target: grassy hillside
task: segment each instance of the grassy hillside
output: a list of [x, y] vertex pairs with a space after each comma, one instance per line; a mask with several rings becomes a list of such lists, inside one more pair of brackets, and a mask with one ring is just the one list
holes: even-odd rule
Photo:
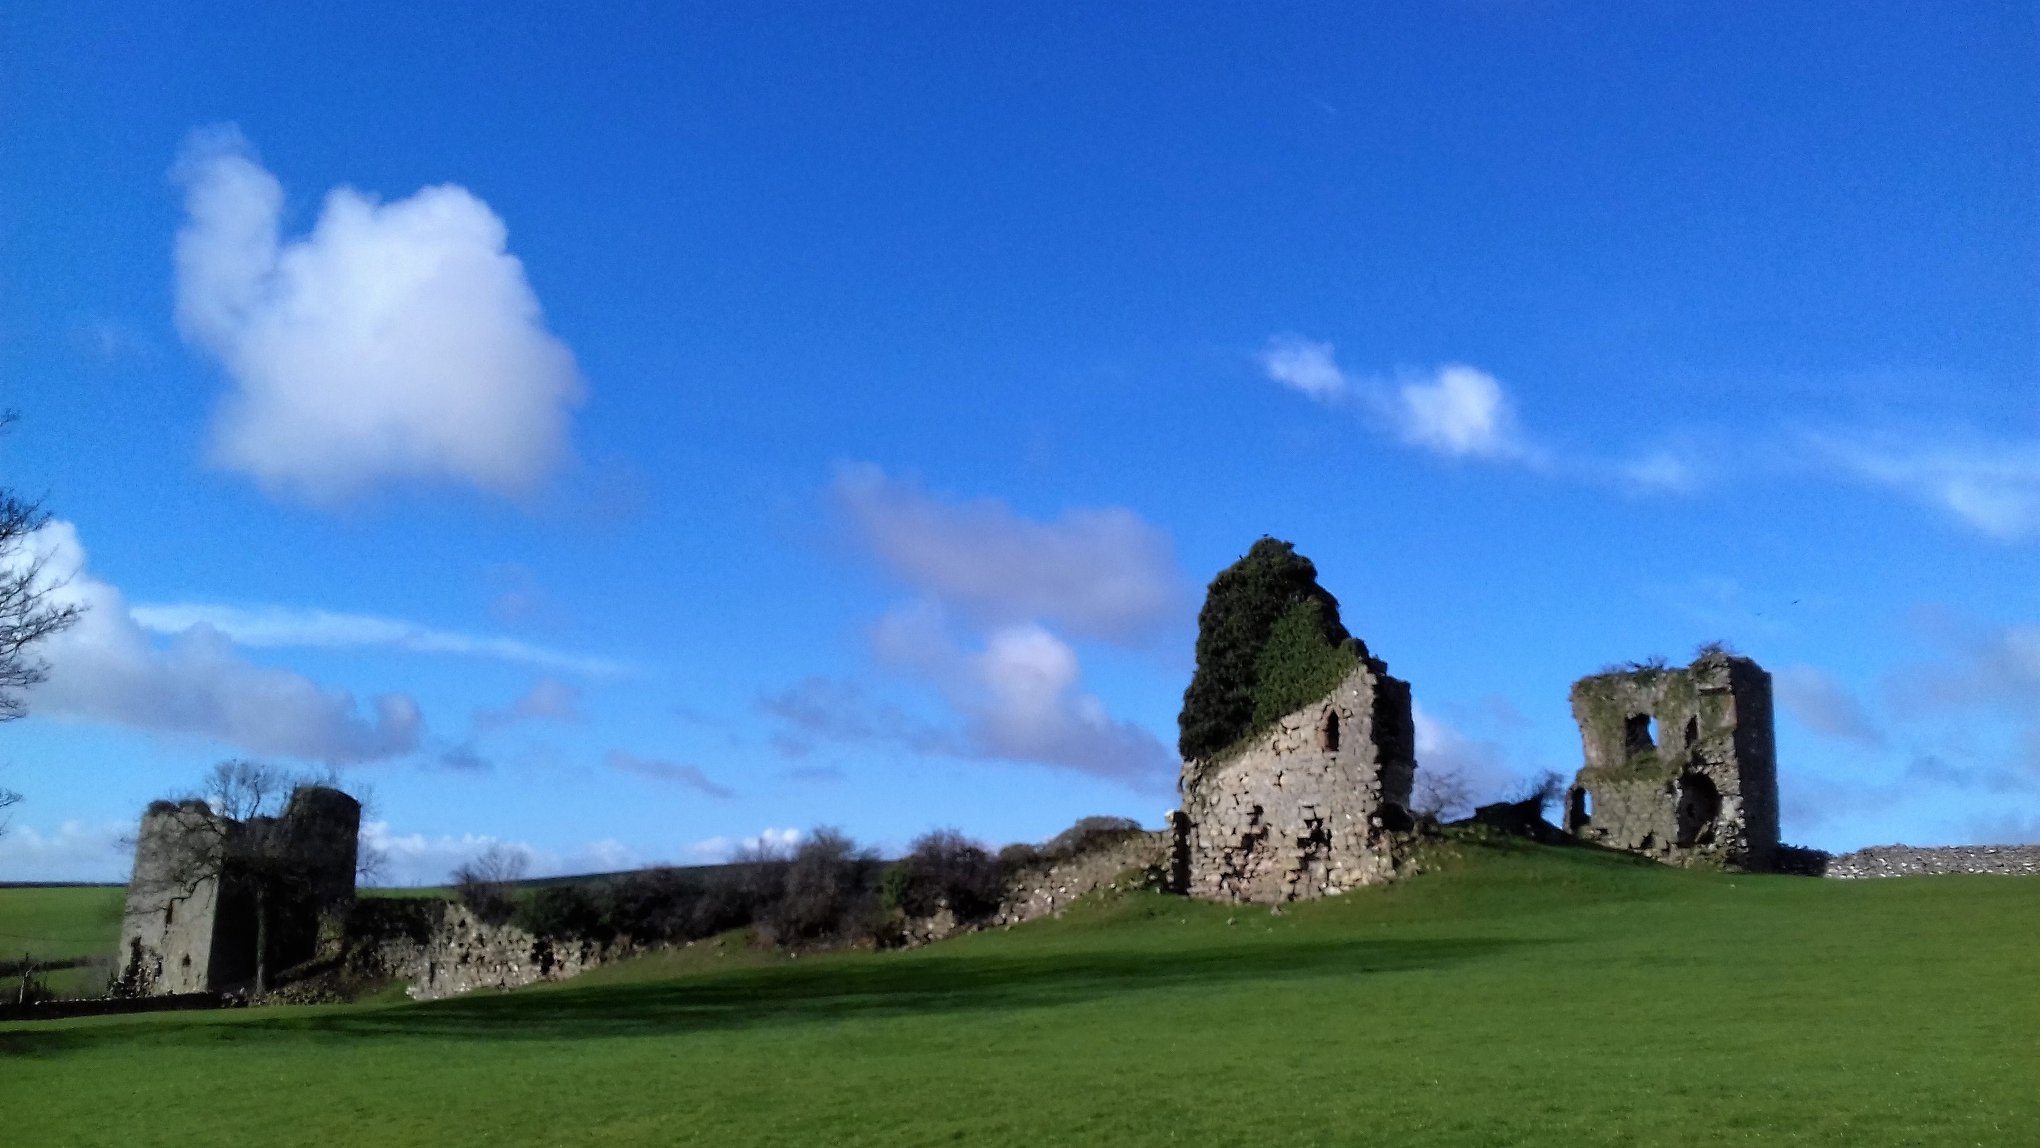
[[903, 953], [776, 960], [697, 947], [563, 985], [434, 1003], [124, 1017], [0, 1029], [0, 1106], [18, 1143], [769, 1144], [1099, 1143], [1414, 1144], [2019, 1144], [2040, 1141], [2039, 880], [1952, 877], [1856, 882], [1683, 873], [1593, 851], [1459, 845], [1442, 872], [1273, 915], [1144, 894], [1089, 906], [1066, 918]]
[[[11, 967], [25, 956], [38, 962], [65, 963], [89, 956], [111, 958], [118, 942], [125, 888], [120, 886], [0, 886], [0, 961]], [[48, 972], [43, 979], [60, 994], [78, 989], [93, 972], [79, 966]], [[0, 999], [6, 999], [18, 986], [18, 976], [0, 976]]]

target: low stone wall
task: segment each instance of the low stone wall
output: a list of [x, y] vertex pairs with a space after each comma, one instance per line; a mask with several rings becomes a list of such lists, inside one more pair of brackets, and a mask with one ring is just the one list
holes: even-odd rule
[[2040, 875], [2040, 845], [1920, 847], [1889, 845], [1868, 848], [1828, 858], [1822, 875], [1829, 878], [1854, 879], [1960, 873], [1998, 875]]
[[358, 930], [354, 963], [368, 973], [407, 982], [407, 994], [417, 1000], [434, 1000], [485, 988], [503, 990], [538, 982], [564, 980], [635, 950], [625, 942], [602, 945], [592, 941], [561, 942], [537, 936], [512, 925], [489, 925], [458, 903], [424, 898], [365, 902], [352, 927]]
[[1166, 830], [1129, 833], [1124, 839], [1064, 857], [1049, 859], [1020, 870], [1009, 883], [1004, 901], [989, 923], [1006, 926], [1058, 914], [1074, 901], [1114, 881], [1130, 871], [1137, 873], [1135, 880], [1147, 887], [1167, 887], [1173, 859], [1173, 831]]

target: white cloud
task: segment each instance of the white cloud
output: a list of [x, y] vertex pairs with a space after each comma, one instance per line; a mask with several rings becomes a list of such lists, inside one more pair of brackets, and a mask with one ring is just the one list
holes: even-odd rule
[[280, 234], [284, 190], [234, 129], [195, 132], [173, 174], [185, 190], [187, 218], [175, 241], [177, 318], [185, 338], [217, 357], [232, 383], [214, 427], [212, 458], [221, 465], [250, 475], [272, 492], [328, 503], [347, 500], [386, 480], [455, 479], [506, 495], [528, 492], [567, 456], [569, 413], [584, 389], [569, 349], [547, 329], [520, 262], [506, 250], [506, 226], [485, 203], [457, 184], [438, 185], [386, 204], [348, 186], [331, 190], [309, 235], [286, 241]]
[[1052, 621], [1078, 635], [1131, 643], [1151, 636], [1157, 628], [1188, 614], [1188, 599], [1178, 573], [1170, 536], [1127, 509], [1071, 509], [1051, 523], [1020, 518], [999, 501], [953, 502], [932, 497], [912, 481], [893, 478], [876, 465], [858, 464], [839, 467], [831, 492], [871, 552], [901, 580], [940, 601], [995, 625], [1030, 619]]
[[1781, 669], [1774, 674], [1779, 702], [1789, 714], [1817, 733], [1874, 747], [1884, 744], [1884, 736], [1856, 698], [1830, 675], [1813, 666], [1795, 665]]
[[965, 650], [925, 607], [894, 611], [876, 630], [882, 660], [936, 686], [957, 728], [943, 728], [873, 699], [855, 685], [816, 678], [760, 703], [762, 709], [786, 723], [798, 736], [899, 745], [914, 752], [972, 760], [994, 760], [1048, 765], [1153, 790], [1168, 786], [1179, 763], [1175, 754], [1143, 726], [1112, 718], [1098, 697], [1080, 690], [1081, 669], [1076, 650], [1035, 622], [994, 628], [981, 649]]
[[1519, 777], [1506, 765], [1501, 745], [1467, 734], [1414, 703], [1412, 708], [1418, 790], [1435, 787], [1442, 793], [1449, 788], [1459, 797], [1443, 811], [1447, 817], [1469, 814], [1475, 805], [1498, 800]]
[[272, 606], [243, 607], [198, 603], [142, 604], [131, 607], [137, 624], [160, 634], [178, 634], [199, 626], [209, 627], [246, 648], [391, 648], [410, 652], [478, 657], [597, 676], [621, 671], [614, 661], [560, 652], [509, 638], [458, 633], [384, 617]]
[[1912, 442], [1876, 435], [1814, 437], [1814, 448], [1845, 470], [1861, 478], [1902, 491], [1949, 514], [1975, 530], [2006, 542], [2040, 537], [2040, 442], [1992, 442], [1972, 437], [1964, 441]]
[[612, 749], [604, 756], [607, 766], [616, 771], [689, 788], [712, 798], [725, 799], [735, 796], [732, 790], [714, 781], [699, 767], [691, 764], [641, 758], [621, 750]]
[[1332, 343], [1314, 341], [1295, 335], [1278, 335], [1270, 338], [1260, 357], [1261, 364], [1268, 377], [1315, 400], [1329, 403], [1344, 399], [1352, 388], [1352, 384], [1337, 364]]
[[526, 843], [473, 833], [429, 835], [417, 832], [399, 834], [385, 821], [366, 821], [361, 828], [362, 846], [381, 854], [385, 861], [378, 883], [394, 886], [446, 884], [455, 868], [498, 846], [523, 856], [528, 877], [621, 871], [642, 866], [646, 861], [634, 848], [613, 839], [598, 839], [562, 852], [539, 848]]
[[[924, 596], [890, 610], [872, 629], [873, 650], [881, 664], [935, 686], [949, 712], [950, 724], [924, 723], [891, 706], [870, 702], [857, 688], [814, 678], [760, 705], [793, 731], [779, 739], [782, 750], [795, 755], [807, 751], [806, 737], [883, 742], [962, 759], [1034, 762], [1150, 788], [1172, 775], [1176, 759], [1155, 736], [1139, 726], [1110, 718], [1098, 698], [1079, 689], [1080, 667], [1075, 649], [1047, 628], [1050, 623], [1079, 636], [1136, 646], [1150, 642], [1163, 626], [1188, 618], [1190, 604], [1167, 534], [1124, 509], [1072, 510], [1049, 523], [1020, 518], [995, 499], [963, 503], [931, 497], [911, 481], [894, 479], [874, 465], [840, 467], [831, 490], [865, 544], [893, 573]], [[969, 650], [951, 632], [956, 617], [981, 634], [981, 649]]]
[[477, 711], [473, 720], [477, 729], [498, 729], [524, 721], [543, 720], [578, 722], [585, 720], [580, 708], [581, 691], [574, 686], [551, 679], [541, 679], [504, 709]]
[[797, 846], [804, 835], [801, 830], [793, 828], [768, 828], [753, 836], [741, 838], [717, 836], [690, 844], [685, 850], [689, 858], [698, 863], [720, 863], [729, 861], [741, 855], [756, 855], [762, 853], [781, 855], [789, 853]]
[[33, 827], [16, 823], [0, 836], [0, 876], [9, 881], [32, 882], [127, 882], [132, 865], [132, 850], [122, 839], [135, 828], [132, 824], [89, 825], [78, 821], [65, 821], [52, 832], [41, 832]]
[[1495, 376], [1465, 364], [1446, 364], [1426, 373], [1403, 373], [1396, 381], [1351, 376], [1338, 366], [1332, 344], [1284, 334], [1270, 339], [1259, 360], [1269, 379], [1322, 403], [1335, 406], [1355, 396], [1406, 443], [1448, 457], [1536, 463], [1540, 456], [1522, 436], [1511, 401]]
[[54, 520], [35, 535], [29, 551], [47, 556], [53, 601], [76, 603], [85, 609], [77, 625], [49, 639], [39, 652], [51, 665], [49, 680], [29, 693], [31, 711], [69, 720], [103, 722], [137, 729], [209, 738], [254, 754], [289, 756], [336, 763], [365, 761], [406, 754], [416, 747], [425, 726], [417, 702], [402, 694], [384, 694], [370, 700], [366, 717], [347, 691], [328, 689], [293, 671], [255, 665], [242, 658], [225, 635], [207, 624], [196, 624], [160, 647], [132, 615], [119, 589], [88, 574], [85, 552], [71, 523]]
[[1077, 690], [1080, 670], [1074, 649], [1038, 625], [1024, 624], [993, 631], [984, 649], [969, 658], [970, 679], [974, 686], [958, 703], [968, 716], [967, 731], [986, 756], [1046, 763], [1131, 783], [1155, 786], [1170, 780], [1178, 759], [1150, 732], [1134, 723], [1113, 720], [1097, 697]]
[[1498, 381], [1486, 372], [1460, 364], [1447, 364], [1426, 377], [1405, 381], [1397, 390], [1397, 422], [1404, 441], [1447, 456], [1493, 459], [1526, 459], [1531, 457], [1518, 432], [1512, 405]]

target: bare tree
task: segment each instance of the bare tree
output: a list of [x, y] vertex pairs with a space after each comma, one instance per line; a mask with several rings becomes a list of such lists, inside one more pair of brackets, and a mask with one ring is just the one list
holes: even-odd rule
[[1470, 812], [1474, 803], [1473, 788], [1461, 770], [1452, 766], [1424, 765], [1417, 770], [1412, 795], [1411, 812], [1419, 817], [1441, 821]]
[[[11, 490], [0, 488], [0, 721], [16, 720], [28, 713], [24, 691], [47, 679], [48, 665], [31, 653], [34, 646], [74, 624], [82, 612], [77, 604], [52, 600], [52, 594], [64, 584], [47, 576], [50, 553], [32, 550], [33, 537], [51, 519], [39, 500], [23, 498]], [[17, 419], [15, 413], [0, 411], [0, 434]]]
[[512, 887], [526, 875], [529, 859], [524, 850], [498, 842], [492, 844], [479, 855], [456, 868], [451, 875], [457, 898], [481, 919], [492, 924], [500, 924], [509, 919], [516, 908]]
[[[32, 538], [50, 519], [39, 500], [24, 499], [11, 490], [0, 488], [0, 723], [27, 715], [25, 691], [47, 679], [48, 664], [32, 654], [33, 647], [77, 622], [82, 610], [77, 604], [52, 601], [51, 594], [63, 584], [45, 577], [50, 554], [31, 551]], [[11, 807], [23, 799], [19, 793], [0, 786], [0, 811]], [[18, 418], [13, 411], [0, 411], [0, 434]], [[0, 817], [0, 836], [5, 836], [7, 821]]]

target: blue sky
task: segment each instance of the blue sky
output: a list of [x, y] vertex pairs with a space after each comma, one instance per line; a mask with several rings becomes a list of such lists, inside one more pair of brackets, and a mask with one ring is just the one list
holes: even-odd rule
[[1426, 763], [1496, 792], [1534, 771], [1577, 767], [1566, 685], [1605, 664], [1727, 640], [1777, 674], [1786, 837], [1820, 847], [2040, 838], [2040, 21], [2032, 5], [1462, 4], [1421, 5], [799, 5], [514, 11], [503, 5], [20, 6], [0, 16], [0, 400], [22, 416], [0, 448], [6, 485], [45, 494], [58, 523], [43, 540], [92, 612], [48, 650], [53, 676], [0, 736], [0, 782], [27, 795], [0, 846], [0, 879], [120, 877], [117, 837], [143, 805], [231, 755], [335, 766], [375, 791], [375, 832], [400, 879], [431, 880], [490, 841], [518, 842], [555, 871], [713, 858], [743, 839], [833, 823], [889, 849], [936, 825], [997, 841], [1041, 838], [1085, 813], [1157, 818], [1172, 802], [1174, 729], [1203, 583], [1267, 532], [1311, 555], [1354, 631], [1415, 686]]

